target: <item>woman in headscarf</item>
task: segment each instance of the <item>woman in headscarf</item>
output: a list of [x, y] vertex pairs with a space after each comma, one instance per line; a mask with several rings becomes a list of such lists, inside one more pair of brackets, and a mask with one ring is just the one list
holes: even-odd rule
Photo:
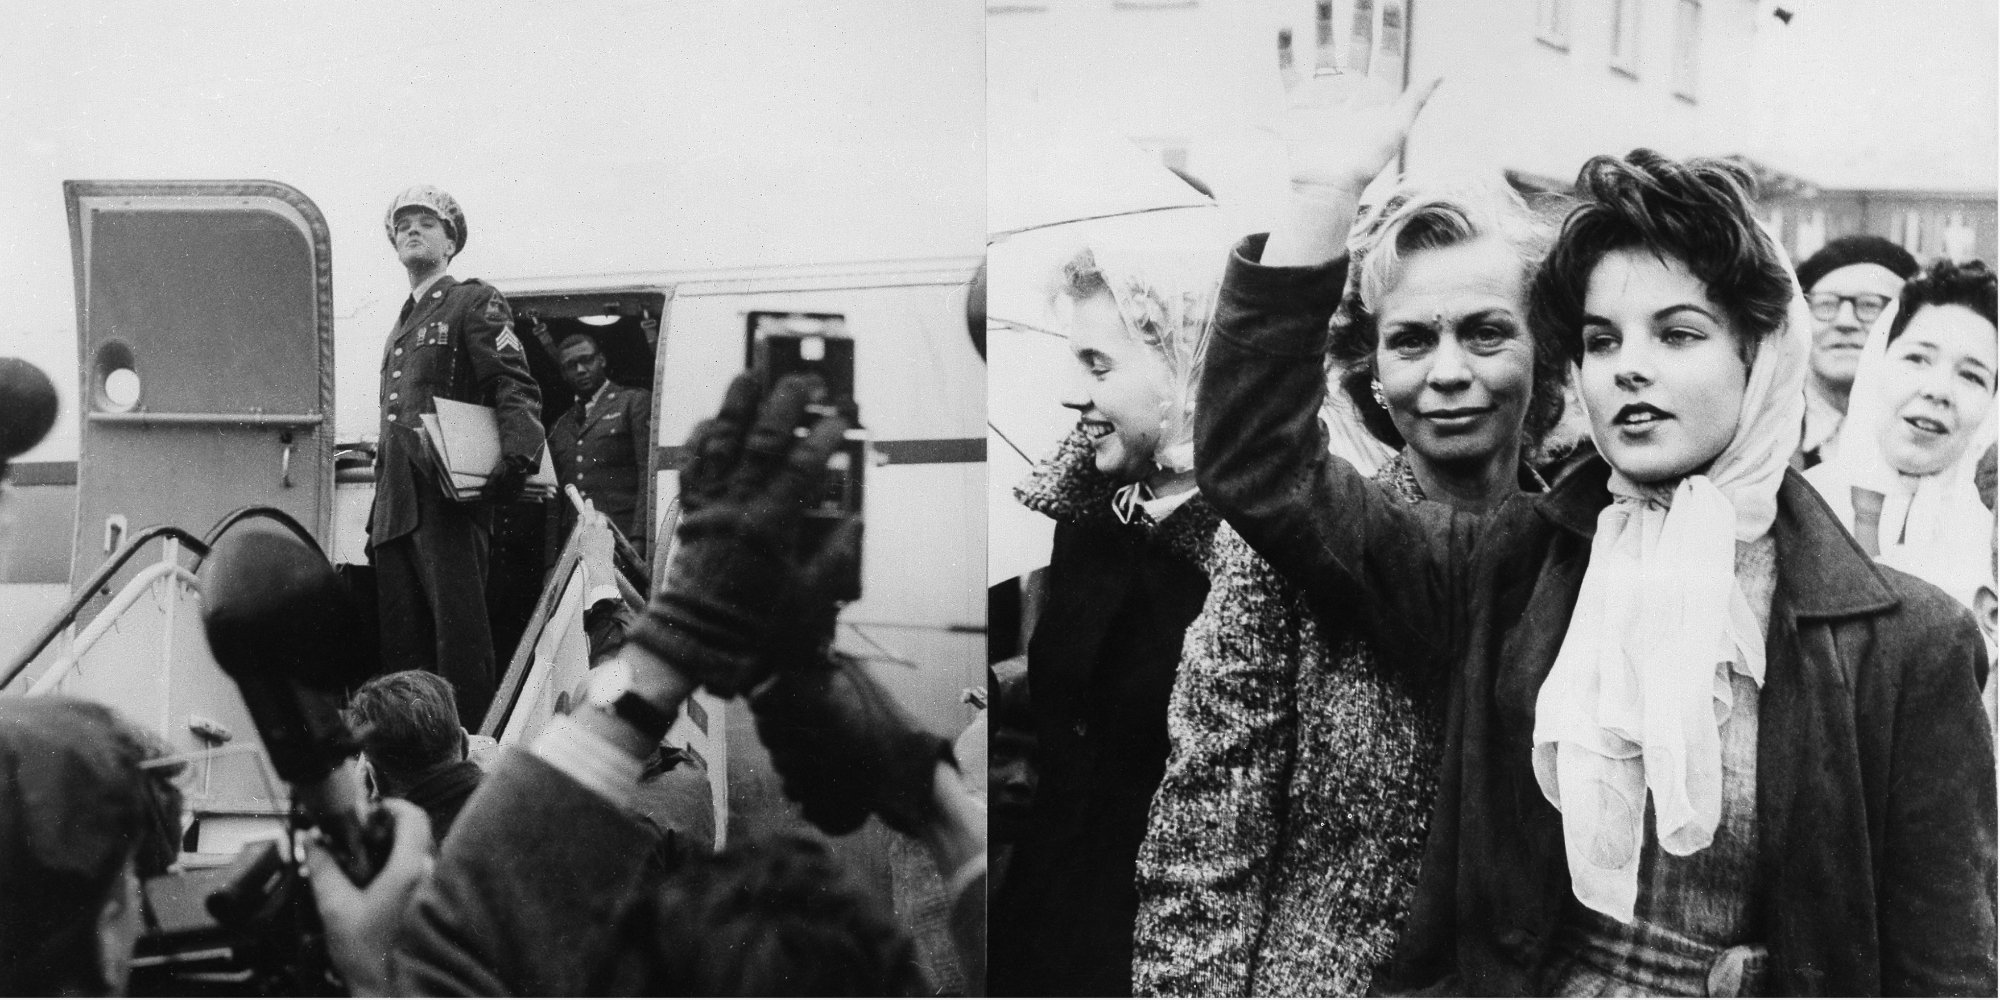
[[157, 740], [99, 704], [58, 697], [0, 697], [0, 996], [120, 995], [125, 991], [132, 953], [142, 927], [139, 879], [163, 873], [178, 855], [180, 796], [168, 770], [141, 767], [164, 750]]
[[1314, 426], [1325, 313], [1305, 308], [1289, 291], [1342, 270], [1324, 232], [1241, 245], [1224, 278], [1196, 430], [1202, 494], [1321, 609], [1359, 619], [1382, 658], [1451, 691], [1439, 793], [1409, 923], [1381, 989], [1565, 995], [1990, 995], [1995, 991], [1993, 747], [1976, 688], [1986, 655], [1971, 615], [1933, 586], [1868, 560], [1787, 461], [1799, 443], [1810, 322], [1782, 251], [1755, 225], [1747, 172], [1723, 161], [1673, 161], [1644, 150], [1585, 164], [1574, 209], [1532, 286], [1533, 319], [1566, 341], [1599, 456], [1576, 466], [1545, 495], [1512, 497], [1484, 517], [1403, 502], [1319, 451]]
[[1984, 262], [1937, 262], [1904, 285], [1896, 315], [1873, 331], [1863, 348], [1836, 458], [1805, 473], [1865, 551], [1883, 563], [1928, 580], [1972, 608], [1979, 587], [1991, 587], [1994, 512], [1975, 486], [1975, 468], [1995, 438], [1996, 351], [1996, 280]]
[[1015, 493], [1023, 504], [1057, 521], [1039, 614], [1027, 652], [1028, 696], [1034, 720], [1037, 790], [992, 913], [989, 970], [995, 995], [1105, 996], [1130, 993], [1135, 866], [1149, 805], [1167, 759], [1167, 703], [1186, 629], [1210, 590], [1205, 559], [1220, 520], [1195, 492], [1191, 442], [1195, 379], [1205, 343], [1220, 255], [1198, 249], [1096, 245], [1078, 253], [1060, 270], [1054, 302], [1076, 363], [1060, 402], [1078, 413], [1078, 427]]
[[[1435, 791], [1443, 694], [1383, 665], [1338, 619], [1316, 622], [1299, 593], [1225, 524], [1209, 553], [1209, 600], [1187, 632], [1167, 720], [1173, 747], [1141, 852], [1133, 992], [1138, 995], [1350, 996], [1364, 990], [1402, 930]], [[1340, 374], [1334, 390], [1378, 437], [1399, 449], [1372, 480], [1406, 503], [1430, 499], [1478, 512], [1519, 490], [1540, 491], [1540, 480], [1524, 461], [1559, 417], [1566, 369], [1560, 344], [1528, 327], [1527, 285], [1550, 236], [1518, 196], [1495, 182], [1406, 180], [1356, 224], [1347, 244], [1353, 265], [1334, 319], [1331, 352]]]

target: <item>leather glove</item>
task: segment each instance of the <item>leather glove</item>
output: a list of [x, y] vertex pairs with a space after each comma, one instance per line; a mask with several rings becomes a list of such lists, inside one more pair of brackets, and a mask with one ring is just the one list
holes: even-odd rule
[[534, 460], [525, 456], [514, 455], [503, 457], [490, 473], [482, 493], [483, 499], [496, 503], [510, 503], [519, 496], [526, 481], [533, 470]]
[[806, 819], [831, 835], [855, 830], [872, 812], [900, 833], [915, 836], [936, 817], [935, 770], [939, 761], [955, 764], [949, 742], [921, 728], [860, 664], [846, 657], [832, 655], [781, 673], [749, 699], [757, 729], [779, 773], [786, 796], [799, 804]]
[[760, 405], [757, 380], [747, 373], [733, 381], [720, 415], [697, 429], [687, 448], [692, 460], [682, 474], [680, 500], [684, 514], [677, 529], [678, 545], [665, 577], [633, 639], [723, 698], [752, 690], [781, 665], [809, 661], [829, 644], [839, 605], [829, 595], [841, 569], [855, 559], [860, 524], [852, 520], [808, 548], [800, 537], [804, 512], [821, 490], [827, 459], [839, 445], [848, 425], [840, 415], [823, 416], [803, 439], [794, 436], [810, 402], [825, 393], [814, 376], [787, 376]]

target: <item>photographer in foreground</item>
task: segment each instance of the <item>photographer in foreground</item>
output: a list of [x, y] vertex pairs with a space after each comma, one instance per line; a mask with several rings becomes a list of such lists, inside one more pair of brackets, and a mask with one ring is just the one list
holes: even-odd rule
[[666, 579], [629, 645], [593, 671], [585, 703], [497, 765], [460, 817], [431, 874], [406, 860], [417, 848], [401, 835], [382, 874], [360, 891], [331, 864], [314, 864], [314, 884], [340, 969], [354, 989], [437, 995], [708, 993], [883, 993], [919, 989], [907, 942], [858, 894], [845, 889], [822, 847], [774, 840], [666, 875], [653, 862], [647, 832], [625, 814], [645, 759], [697, 684], [724, 696], [747, 695], [763, 740], [805, 818], [831, 833], [853, 830], [871, 814], [926, 844], [954, 896], [954, 936], [974, 982], [983, 970], [985, 851], [983, 808], [962, 789], [945, 741], [918, 728], [861, 668], [828, 652], [837, 606], [825, 594], [855, 550], [855, 524], [802, 546], [799, 522], [846, 427], [840, 416], [821, 417], [802, 438], [794, 433], [823, 392], [814, 380], [788, 376], [762, 402], [754, 377], [734, 381], [720, 415], [696, 430], [682, 477], [680, 543]]
[[141, 765], [165, 752], [157, 740], [104, 706], [63, 697], [0, 697], [0, 996], [118, 995], [125, 991], [133, 949], [141, 930], [140, 879], [162, 873], [177, 857], [180, 795], [165, 769], [146, 770]]

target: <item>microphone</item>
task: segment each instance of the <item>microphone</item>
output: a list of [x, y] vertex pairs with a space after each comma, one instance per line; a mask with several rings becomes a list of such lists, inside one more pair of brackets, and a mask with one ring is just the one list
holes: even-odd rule
[[363, 651], [367, 648], [353, 599], [324, 556], [301, 538], [270, 523], [245, 521], [232, 526], [212, 547], [199, 573], [205, 631], [217, 662], [237, 685], [279, 776], [291, 786], [295, 806], [319, 829], [336, 861], [358, 886], [370, 881], [386, 859], [393, 837], [389, 815], [368, 803], [355, 758], [361, 747], [341, 715], [348, 692], [375, 672]]
[[53, 385], [46, 374], [34, 364], [18, 358], [0, 357], [0, 476], [4, 474], [8, 462], [36, 446], [53, 426], [57, 415], [57, 396]]

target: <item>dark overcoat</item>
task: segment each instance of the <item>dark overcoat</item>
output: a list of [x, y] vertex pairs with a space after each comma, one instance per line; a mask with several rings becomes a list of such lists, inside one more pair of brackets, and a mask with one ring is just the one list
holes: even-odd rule
[[[1483, 519], [1433, 505], [1404, 505], [1327, 453], [1316, 417], [1328, 318], [1344, 282], [1344, 261], [1317, 268], [1263, 268], [1258, 237], [1240, 244], [1227, 269], [1201, 390], [1196, 442], [1202, 492], [1255, 548], [1320, 604], [1364, 625], [1390, 663], [1411, 664], [1451, 690], [1440, 791], [1407, 931], [1382, 989], [1531, 995], [1570, 888], [1559, 812], [1544, 798], [1530, 765], [1535, 702], [1566, 632], [1588, 562], [1597, 513], [1610, 502], [1604, 462], [1585, 462], [1542, 497], [1517, 496]], [[1993, 741], [1978, 695], [1987, 665], [1984, 643], [1968, 611], [1933, 586], [1870, 561], [1797, 472], [1786, 472], [1773, 529], [1778, 560], [1758, 732], [1755, 883], [1749, 886], [1774, 995], [1995, 995], [1995, 803]]]

